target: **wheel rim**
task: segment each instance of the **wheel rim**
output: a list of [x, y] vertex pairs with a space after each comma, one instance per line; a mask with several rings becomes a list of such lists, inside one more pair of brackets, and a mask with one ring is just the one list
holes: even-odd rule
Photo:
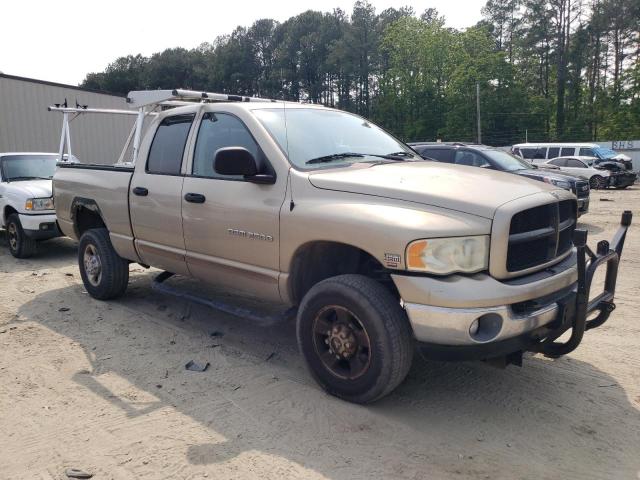
[[17, 226], [13, 223], [9, 223], [7, 228], [8, 232], [8, 236], [9, 244], [11, 250], [16, 251], [17, 250], [18, 242], [18, 233]]
[[343, 307], [335, 305], [325, 307], [318, 312], [313, 323], [313, 338], [316, 354], [325, 368], [334, 375], [342, 379], [353, 380], [363, 375], [367, 370], [371, 362], [371, 344], [367, 332], [362, 323], [355, 314]]
[[85, 249], [83, 257], [84, 269], [88, 280], [91, 285], [95, 286], [99, 286], [102, 276], [102, 270], [101, 261], [96, 249], [93, 245], [88, 245]]
[[603, 177], [598, 176], [594, 176], [591, 180], [591, 188], [597, 189], [601, 189], [605, 187], [605, 181]]

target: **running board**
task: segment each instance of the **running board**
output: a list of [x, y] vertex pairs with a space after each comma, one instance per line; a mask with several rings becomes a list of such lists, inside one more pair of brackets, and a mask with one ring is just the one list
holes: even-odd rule
[[254, 311], [227, 303], [203, 297], [171, 286], [163, 283], [175, 274], [165, 271], [156, 276], [152, 283], [152, 290], [187, 300], [232, 315], [249, 320], [262, 326], [270, 326], [294, 319], [297, 312], [297, 307], [293, 306], [281, 313], [266, 316]]

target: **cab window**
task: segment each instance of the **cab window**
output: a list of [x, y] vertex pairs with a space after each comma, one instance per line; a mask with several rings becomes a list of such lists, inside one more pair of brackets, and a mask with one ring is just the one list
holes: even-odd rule
[[179, 115], [167, 117], [162, 120], [156, 131], [148, 156], [146, 168], [146, 172], [151, 174], [180, 175], [183, 155], [190, 128], [194, 117], [193, 113], [188, 115]]
[[204, 114], [199, 129], [194, 153], [192, 173], [195, 176], [226, 179], [242, 179], [242, 176], [219, 175], [214, 170], [214, 158], [217, 150], [227, 147], [242, 147], [248, 150], [257, 160], [261, 158], [261, 152], [257, 144], [243, 123], [236, 117], [230, 114], [209, 112]]

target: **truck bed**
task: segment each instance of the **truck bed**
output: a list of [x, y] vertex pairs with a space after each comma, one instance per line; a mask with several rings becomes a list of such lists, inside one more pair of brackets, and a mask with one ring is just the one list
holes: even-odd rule
[[133, 241], [133, 234], [130, 221], [128, 199], [129, 188], [134, 169], [130, 167], [122, 167], [110, 165], [78, 164], [70, 164], [60, 163], [53, 179], [53, 187], [55, 194], [55, 206], [59, 225], [64, 234], [77, 240], [77, 233], [74, 228], [73, 216], [77, 206], [82, 205], [91, 209], [97, 209], [110, 232], [115, 243]]

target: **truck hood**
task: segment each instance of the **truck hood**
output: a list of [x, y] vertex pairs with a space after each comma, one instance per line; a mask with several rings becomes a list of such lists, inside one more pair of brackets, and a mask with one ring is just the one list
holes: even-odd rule
[[474, 167], [444, 164], [426, 161], [382, 164], [355, 164], [349, 167], [313, 172], [309, 176], [310, 183], [317, 188], [390, 198], [423, 204], [463, 212], [490, 219], [494, 217], [496, 209], [506, 203], [522, 197], [558, 189], [543, 183], [523, 178], [517, 175]]
[[26, 198], [47, 198], [52, 196], [52, 180], [26, 180], [20, 181], [9, 182], [5, 184], [6, 193], [12, 193], [15, 195]]

